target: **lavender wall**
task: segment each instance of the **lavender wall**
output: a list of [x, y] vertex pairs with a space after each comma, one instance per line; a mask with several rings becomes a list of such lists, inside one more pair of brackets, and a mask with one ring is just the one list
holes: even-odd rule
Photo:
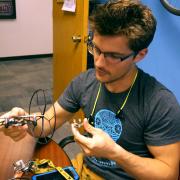
[[152, 10], [157, 19], [158, 24], [157, 27], [157, 32], [156, 32], [154, 40], [150, 46], [148, 56], [141, 62], [137, 65], [140, 67], [145, 71], [153, 75], [154, 76], [167, 87], [175, 94], [180, 104], [180, 16], [176, 16], [168, 12], [161, 4], [159, 0], [152, 0], [154, 1], [146, 0], [142, 0], [143, 3], [149, 6]]

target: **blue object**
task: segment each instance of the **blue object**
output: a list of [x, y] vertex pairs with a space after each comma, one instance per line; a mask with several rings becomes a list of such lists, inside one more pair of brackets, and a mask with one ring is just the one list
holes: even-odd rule
[[[40, 174], [37, 174], [32, 176], [32, 180], [65, 180], [65, 178], [56, 170], [54, 170], [52, 171]], [[62, 169], [66, 171], [66, 173], [67, 173], [75, 180], [79, 180], [79, 177], [73, 166], [69, 166]]]

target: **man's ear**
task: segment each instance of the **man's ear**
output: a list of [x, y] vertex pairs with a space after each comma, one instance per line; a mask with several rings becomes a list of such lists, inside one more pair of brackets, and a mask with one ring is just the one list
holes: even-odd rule
[[145, 57], [148, 52], [148, 49], [146, 48], [141, 50], [140, 50], [136, 56], [135, 55], [134, 62], [136, 62], [136, 63], [140, 61]]

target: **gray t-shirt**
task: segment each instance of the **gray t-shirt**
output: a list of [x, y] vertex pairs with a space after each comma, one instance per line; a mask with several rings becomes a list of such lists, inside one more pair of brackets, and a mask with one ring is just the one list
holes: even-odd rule
[[[159, 146], [174, 143], [180, 140], [180, 107], [174, 95], [164, 86], [151, 76], [139, 69], [137, 78], [126, 103], [119, 118], [116, 117], [116, 113], [122, 105], [129, 90], [121, 93], [110, 93], [102, 83], [102, 85], [99, 97], [93, 114], [94, 126], [102, 129], [110, 135], [114, 141], [123, 147], [123, 148], [132, 153], [144, 157], [152, 157], [146, 145]], [[65, 109], [70, 112], [77, 112], [81, 107], [84, 112], [85, 117], [89, 117], [92, 112], [99, 87], [99, 83], [96, 78], [94, 69], [89, 69], [89, 70], [81, 74], [72, 81], [58, 100], [59, 104]], [[132, 177], [122, 170], [116, 162], [103, 158], [89, 157], [85, 157], [84, 161], [90, 169], [101, 176], [106, 179], [133, 179]]]

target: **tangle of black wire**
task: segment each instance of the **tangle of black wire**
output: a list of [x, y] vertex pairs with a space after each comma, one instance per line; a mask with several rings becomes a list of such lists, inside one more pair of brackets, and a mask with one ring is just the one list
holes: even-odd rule
[[[41, 144], [47, 144], [51, 139], [52, 141], [52, 138], [56, 129], [56, 113], [54, 105], [54, 103], [52, 103], [52, 105], [54, 112], [54, 116], [53, 116], [49, 119], [44, 116], [46, 111], [47, 104], [46, 95], [45, 91], [47, 91], [47, 88], [46, 90], [42, 89], [39, 89], [35, 91], [34, 92], [31, 97], [28, 110], [28, 113], [31, 114], [31, 110], [33, 99], [34, 101], [35, 96], [37, 97], [36, 100], [37, 105], [39, 106], [39, 110], [42, 116], [37, 119], [37, 121], [41, 119], [42, 119], [42, 127], [41, 132], [39, 136], [40, 139], [37, 142]], [[44, 120], [48, 120], [49, 122], [50, 127], [51, 131], [50, 133], [51, 133], [50, 137], [40, 137], [43, 135], [44, 129]], [[43, 94], [44, 101], [44, 105], [43, 110], [41, 110], [39, 102], [39, 98], [38, 93], [39, 93], [42, 92]], [[53, 119], [54, 117], [54, 124], [53, 128], [52, 130], [51, 125], [50, 120]], [[34, 127], [33, 132], [35, 128], [36, 127]]]

